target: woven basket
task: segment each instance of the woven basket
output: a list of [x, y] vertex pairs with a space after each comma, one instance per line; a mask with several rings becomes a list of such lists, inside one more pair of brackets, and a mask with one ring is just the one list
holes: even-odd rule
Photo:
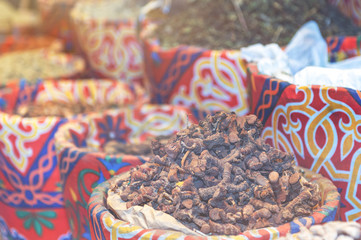
[[161, 230], [157, 229], [144, 229], [139, 226], [133, 226], [128, 223], [115, 218], [111, 212], [107, 208], [105, 204], [109, 187], [117, 181], [118, 177], [115, 177], [99, 185], [93, 192], [89, 201], [88, 206], [89, 221], [91, 224], [91, 233], [92, 239], [110, 239], [114, 240], [119, 239], [149, 239], [150, 236], [155, 239], [165, 239], [174, 240], [179, 239], [196, 240], [213, 239], [211, 240], [231, 239], [254, 240], [259, 239], [266, 240], [275, 239], [280, 236], [284, 236], [288, 233], [294, 233], [299, 232], [301, 226], [305, 226], [309, 227], [312, 225], [319, 224], [336, 219], [339, 208], [339, 200], [340, 196], [335, 186], [327, 179], [318, 174], [309, 171], [304, 169], [306, 179], [319, 185], [322, 196], [322, 206], [314, 211], [310, 217], [298, 218], [289, 223], [279, 226], [247, 231], [235, 236], [211, 236], [207, 237], [189, 236], [179, 232]]

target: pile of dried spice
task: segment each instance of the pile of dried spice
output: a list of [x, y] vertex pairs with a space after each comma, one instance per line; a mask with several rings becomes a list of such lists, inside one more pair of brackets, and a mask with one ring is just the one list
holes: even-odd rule
[[72, 102], [67, 102], [49, 101], [42, 103], [37, 103], [25, 104], [18, 107], [15, 111], [15, 113], [24, 117], [41, 117], [45, 116], [58, 117], [65, 117], [69, 118], [75, 115], [85, 113], [96, 112], [100, 112], [108, 109], [120, 107], [120, 105], [112, 104], [90, 104], [79, 102], [76, 103]]
[[0, 54], [17, 51], [24, 51], [36, 49], [44, 49], [44, 48], [53, 50], [54, 51], [61, 51], [63, 47], [62, 41], [52, 37], [39, 35], [40, 36], [27, 36], [27, 35], [20, 37], [13, 35], [14, 36], [9, 36], [5, 38], [5, 39], [0, 45]]
[[83, 70], [84, 64], [81, 59], [70, 61], [66, 55], [58, 53], [52, 53], [41, 50], [30, 50], [26, 51], [18, 51], [4, 54], [0, 56], [0, 83], [5, 83], [11, 80], [25, 79], [30, 82], [34, 82], [39, 79], [50, 78], [55, 78], [71, 76]]
[[238, 117], [233, 113], [219, 113], [213, 116], [210, 115], [198, 125], [192, 125], [186, 129], [182, 130], [165, 145], [157, 141], [152, 142], [153, 155], [151, 161], [132, 170], [129, 179], [120, 180], [112, 189], [126, 203], [127, 207], [148, 205], [156, 209], [170, 214], [189, 228], [199, 230], [206, 234], [221, 234], [234, 235], [246, 230], [279, 225], [291, 221], [296, 217], [312, 215], [312, 210], [320, 203], [320, 193], [317, 185], [309, 182], [302, 177], [295, 169], [292, 155], [273, 148], [266, 144], [260, 136], [263, 124], [253, 115]]
[[361, 32], [361, 28], [353, 24], [351, 20], [345, 17], [325, 0], [306, 0], [302, 1], [282, 0], [268, 1], [270, 0], [183, 0], [181, 5], [179, 1], [173, 1], [173, 11], [162, 19], [159, 26], [153, 34], [153, 36], [159, 39], [162, 46], [166, 48], [177, 46], [181, 44], [192, 45], [198, 46], [210, 49], [238, 49], [252, 44], [259, 43], [267, 44], [272, 42], [276, 42], [280, 45], [286, 45], [298, 29], [305, 23], [310, 20], [316, 20], [324, 37], [340, 35], [357, 35]]

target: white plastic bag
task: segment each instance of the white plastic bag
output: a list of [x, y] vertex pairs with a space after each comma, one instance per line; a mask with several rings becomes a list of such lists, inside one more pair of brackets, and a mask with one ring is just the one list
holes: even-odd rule
[[241, 49], [242, 58], [246, 59], [249, 62], [257, 62], [257, 66], [260, 73], [264, 74], [286, 81], [299, 85], [322, 85], [347, 87], [361, 90], [361, 57], [357, 57], [334, 63], [328, 63], [327, 43], [323, 38], [315, 21], [310, 21], [302, 26], [295, 35], [284, 51], [276, 44], [270, 44], [265, 46], [261, 44], [257, 44]]
[[289, 60], [289, 66], [293, 74], [299, 71], [308, 66], [316, 66], [325, 67], [328, 61], [327, 44], [323, 38], [316, 22], [312, 21], [309, 21], [300, 28], [287, 46], [285, 50]]
[[354, 89], [359, 90], [361, 89], [361, 69], [336, 69], [317, 67], [310, 66], [305, 68], [297, 73], [295, 75], [292, 82], [297, 85], [320, 85], [332, 87], [336, 87], [340, 86]]

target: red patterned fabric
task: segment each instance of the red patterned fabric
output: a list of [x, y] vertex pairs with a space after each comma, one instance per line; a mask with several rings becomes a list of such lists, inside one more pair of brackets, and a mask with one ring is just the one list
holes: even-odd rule
[[80, 16], [73, 14], [72, 17], [75, 24], [75, 29], [78, 41], [81, 43], [81, 48], [92, 70], [96, 76], [117, 79], [130, 83], [135, 82], [141, 83], [143, 80], [143, 53], [140, 45], [137, 39], [135, 22], [130, 20], [125, 19], [117, 21], [108, 21], [92, 19], [84, 19]]
[[[319, 173], [333, 181], [341, 195], [341, 204], [340, 211], [341, 219], [345, 221], [361, 221], [361, 150], [361, 131], [360, 127], [361, 111], [361, 91], [341, 87], [313, 86], [300, 86], [259, 74], [256, 65], [249, 65], [250, 98], [251, 112], [257, 115], [262, 121], [264, 125], [263, 136], [269, 144], [286, 151], [293, 152], [296, 158], [297, 164], [313, 171]], [[351, 48], [356, 46], [356, 38], [339, 38], [329, 39], [330, 51], [334, 56], [347, 56], [347, 51], [353, 54], [359, 51]]]
[[183, 105], [199, 109], [211, 111], [223, 110], [228, 111], [233, 111], [241, 115], [247, 114], [249, 110], [248, 107], [246, 85], [246, 68], [245, 63], [242, 59], [239, 51], [226, 50], [222, 51], [207, 50], [190, 46], [181, 46], [167, 50], [163, 49], [154, 41], [148, 40], [144, 40], [145, 76], [146, 86], [150, 89], [151, 99], [152, 103], [159, 103]]
[[360, 56], [361, 40], [361, 36], [358, 37], [352, 36], [348, 37], [331, 37], [327, 38], [328, 49], [329, 57], [330, 62], [335, 62], [343, 60], [357, 56]]
[[90, 239], [90, 226], [87, 214], [87, 203], [90, 197], [92, 190], [99, 184], [117, 174], [128, 171], [133, 167], [144, 163], [148, 158], [143, 156], [123, 155], [113, 155], [107, 154], [102, 151], [102, 147], [108, 140], [115, 140], [128, 143], [139, 142], [149, 137], [161, 135], [169, 135], [174, 133], [188, 124], [197, 123], [196, 114], [185, 107], [161, 105], [142, 105], [144, 106], [111, 111], [102, 114], [90, 116], [86, 119], [73, 121], [66, 124], [61, 127], [56, 135], [56, 143], [59, 159], [61, 176], [64, 183], [64, 199], [74, 239]]
[[136, 101], [143, 103], [143, 95], [136, 95], [141, 91], [123, 83], [109, 80], [84, 80], [80, 81], [68, 80], [43, 81], [35, 85], [29, 85], [24, 81], [9, 84], [0, 90], [0, 137], [0, 230], [1, 236], [5, 239], [56, 239], [60, 240], [71, 239], [70, 230], [64, 206], [63, 191], [63, 186], [60, 179], [60, 173], [55, 148], [55, 141], [54, 136], [59, 127], [69, 120], [64, 118], [48, 117], [26, 118], [13, 114], [15, 107], [31, 102], [64, 101], [78, 102], [84, 101], [90, 104], [105, 103], [130, 104]]

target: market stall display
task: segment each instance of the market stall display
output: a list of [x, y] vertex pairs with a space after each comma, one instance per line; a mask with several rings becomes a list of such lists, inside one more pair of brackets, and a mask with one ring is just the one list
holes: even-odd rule
[[[84, 238], [84, 236], [90, 236], [90, 226], [87, 215], [87, 203], [90, 197], [92, 190], [100, 183], [117, 174], [125, 172], [138, 165], [142, 164], [149, 159], [149, 153], [145, 154], [138, 154], [141, 152], [129, 152], [129, 150], [136, 148], [141, 144], [145, 147], [150, 148], [150, 146], [146, 146], [146, 139], [173, 134], [179, 129], [184, 127], [197, 121], [194, 114], [186, 108], [178, 106], [162, 105], [144, 105], [140, 107], [129, 107], [126, 109], [114, 110], [99, 114], [90, 116], [86, 119], [73, 121], [66, 124], [61, 127], [55, 137], [55, 143], [58, 153], [61, 178], [64, 185], [64, 200], [70, 226], [72, 230], [74, 239]], [[127, 153], [119, 149], [110, 149], [116, 143], [121, 143], [126, 144], [129, 149]]]
[[45, 50], [46, 49], [36, 49], [32, 50], [11, 52], [0, 55], [0, 83], [5, 84], [10, 81], [14, 80], [27, 79], [28, 82], [34, 83], [40, 79], [53, 78], [74, 78], [84, 70], [85, 66], [84, 60], [78, 56]]
[[141, 47], [136, 36], [136, 20], [140, 7], [145, 1], [140, 0], [130, 1], [102, 0], [104, 1], [79, 1], [71, 12], [71, 17], [74, 23], [77, 39], [84, 54], [92, 69], [97, 76], [112, 78], [121, 80], [129, 83], [134, 81], [141, 82], [143, 77], [143, 66], [142, 68], [143, 55]]
[[119, 106], [143, 101], [142, 95], [138, 95], [137, 86], [131, 86], [111, 80], [50, 80], [29, 86], [25, 80], [18, 83], [12, 83], [0, 90], [2, 112], [0, 112], [0, 133], [2, 137], [0, 141], [0, 213], [1, 229], [1, 233], [4, 238], [12, 239], [16, 237], [28, 239], [62, 239], [71, 235], [69, 224], [66, 217], [65, 206], [59, 168], [55, 148], [55, 141], [54, 136], [60, 126], [67, 122], [68, 118], [60, 117], [24, 117], [14, 114], [17, 107], [35, 102], [40, 104], [49, 101], [53, 101], [65, 103], [70, 102], [74, 105], [82, 102], [95, 105], [100, 104], [115, 104]]
[[[360, 184], [358, 180], [360, 176], [359, 151], [360, 144], [358, 120], [360, 113], [360, 90], [343, 87], [316, 85], [301, 85], [301, 86], [260, 74], [255, 65], [249, 65], [249, 72], [251, 104], [251, 112], [255, 113], [265, 126], [262, 135], [269, 144], [285, 151], [294, 153], [298, 165], [309, 169], [331, 179], [340, 192], [341, 196], [341, 203], [340, 212], [342, 221], [361, 221], [360, 214], [361, 199], [359, 195]], [[335, 61], [348, 55], [359, 54], [359, 47], [357, 47], [357, 38], [329, 38], [329, 50]]]
[[82, 239], [223, 239], [361, 240], [361, 35], [361, 0], [136, 0], [0, 0], [0, 240], [54, 239], [59, 240]]

